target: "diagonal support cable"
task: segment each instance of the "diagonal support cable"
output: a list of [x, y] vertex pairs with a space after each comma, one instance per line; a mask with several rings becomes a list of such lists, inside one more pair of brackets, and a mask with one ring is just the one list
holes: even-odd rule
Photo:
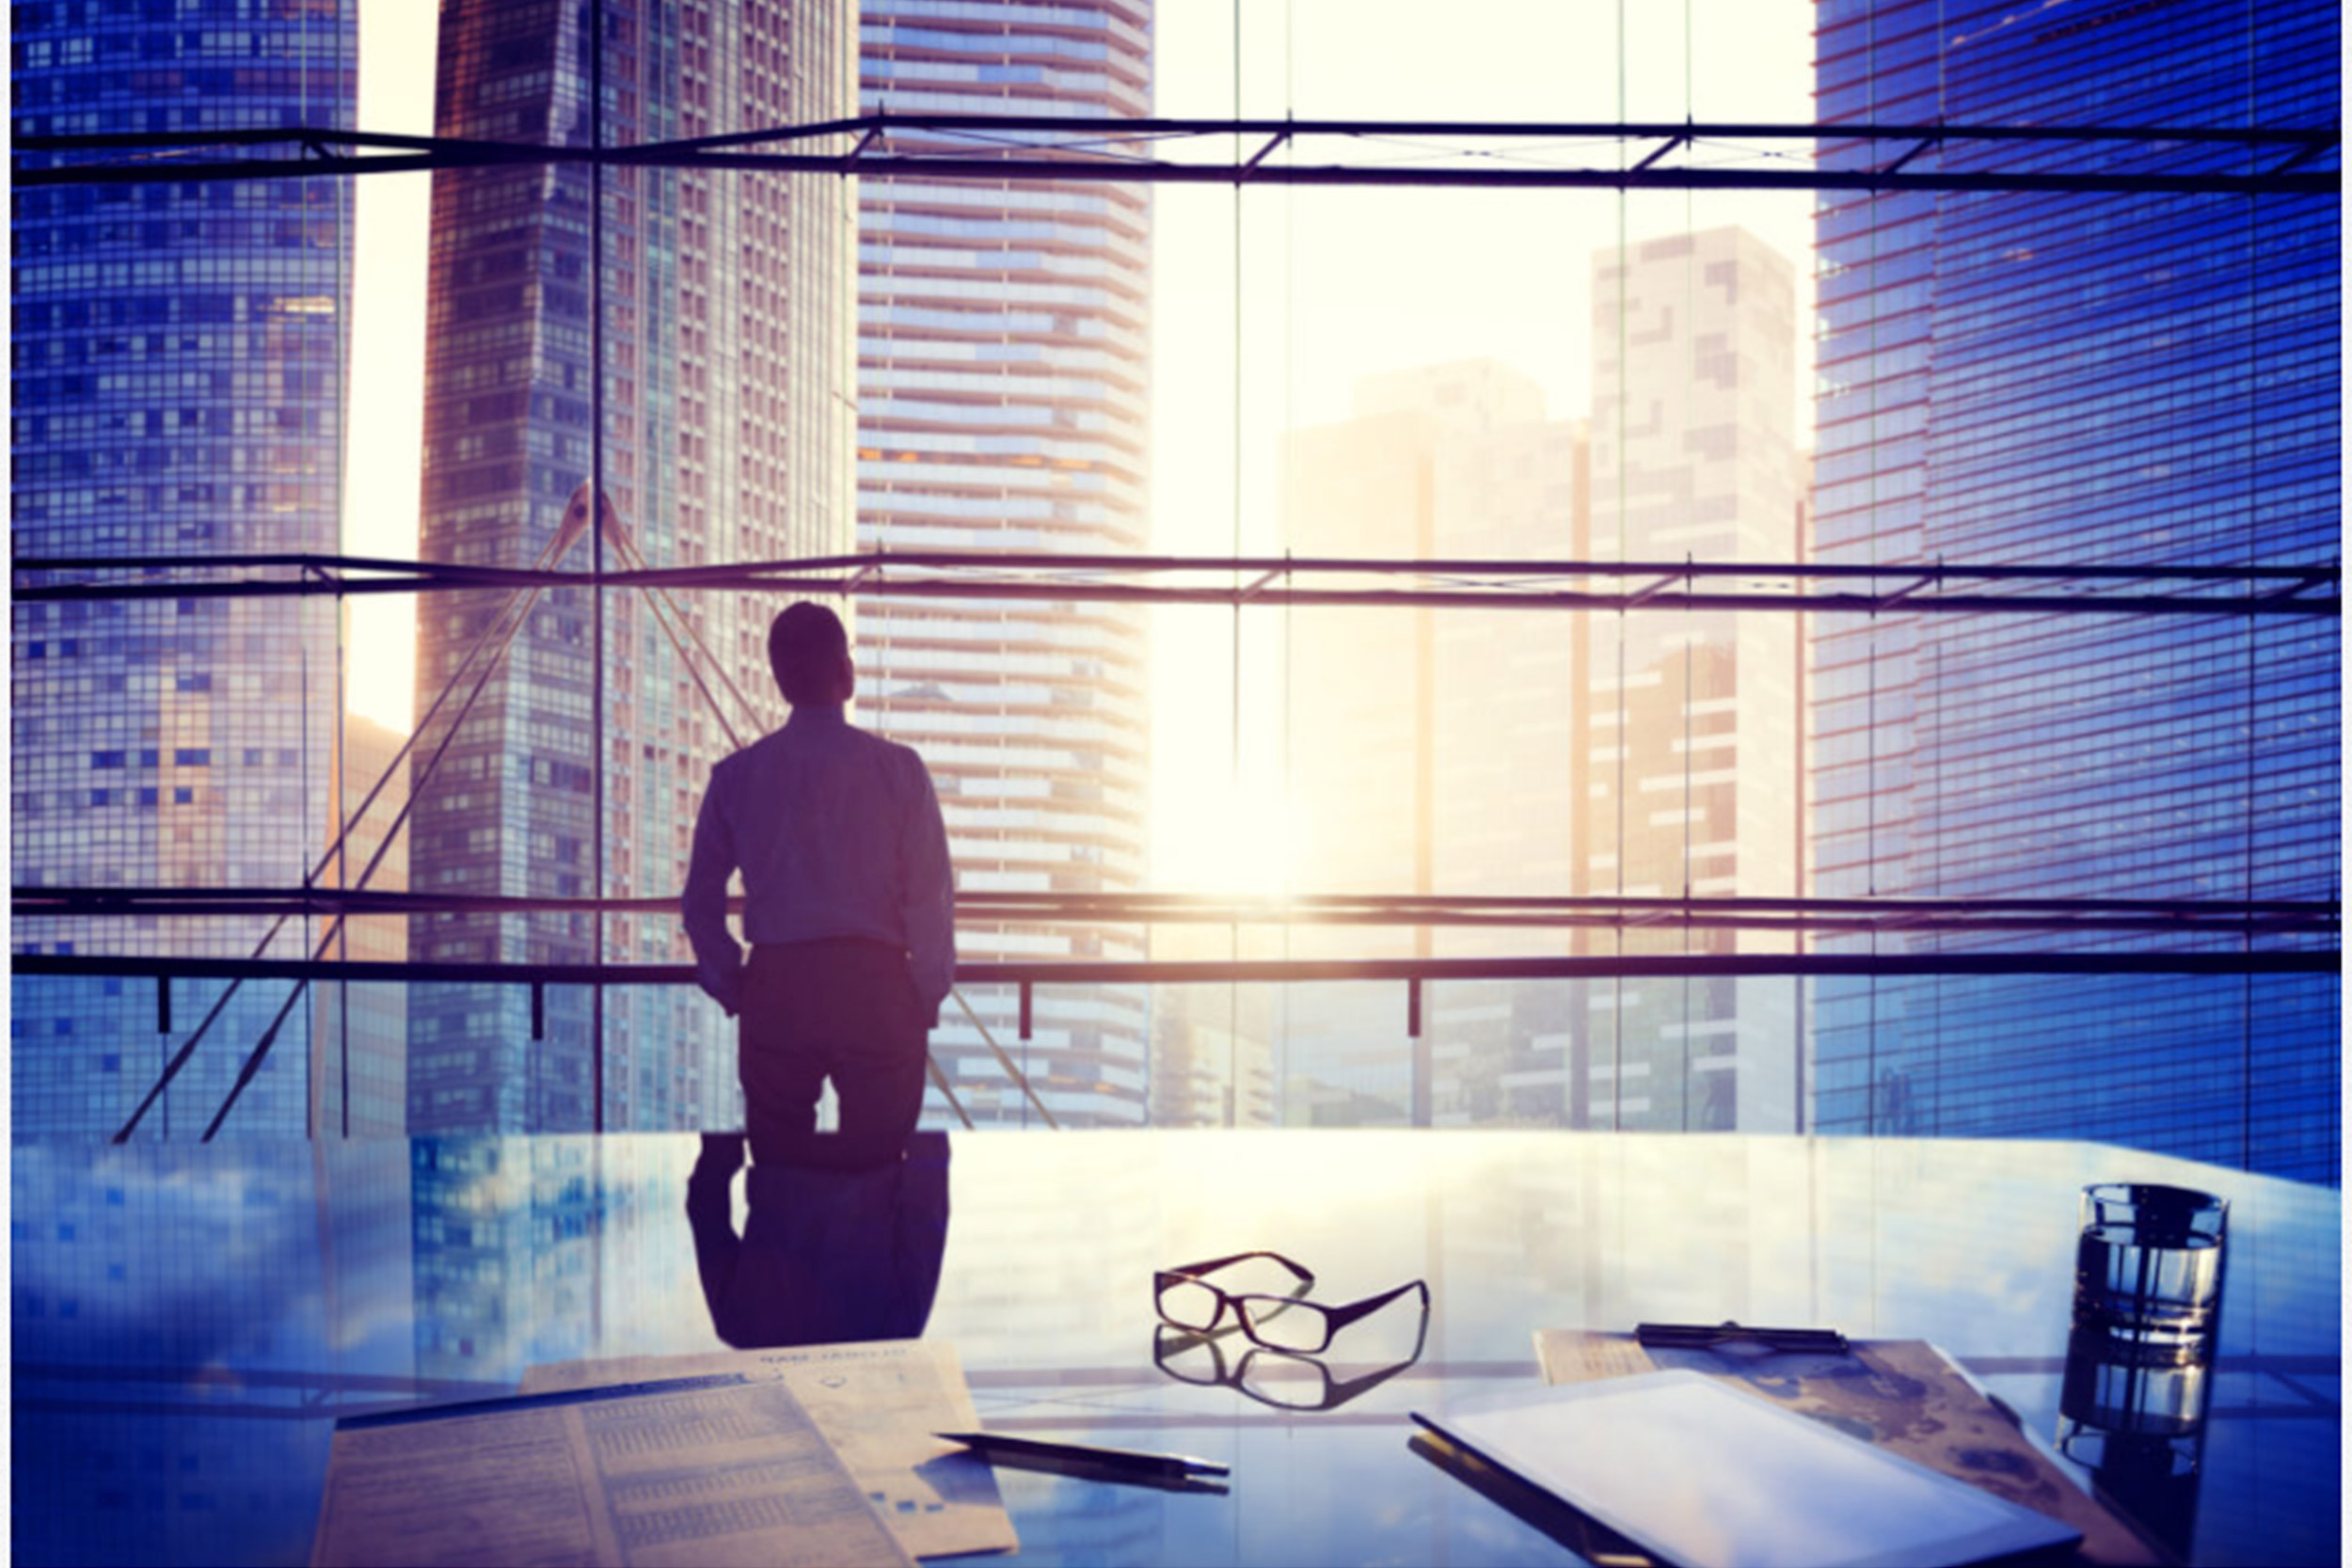
[[[358, 810], [341, 823], [337, 838], [321, 858], [311, 873], [312, 880], [323, 874], [344, 849], [350, 834], [414, 748], [418, 736], [426, 728], [487, 646], [493, 633], [499, 636], [498, 651], [491, 656], [493, 668], [544, 591], [537, 587], [516, 591], [476, 644], [428, 709], [409, 737], [396, 752]], [[186, 1065], [199, 1046], [244, 982], [233, 979], [190, 1037], [167, 1064], [164, 1070], [136, 1109], [110, 1141], [117, 1144], [127, 1143], [145, 1116]], [[252, 955], [256, 959], [263, 955], [292, 916], [282, 913], [259, 941]], [[386, 834], [384, 847], [388, 847], [408, 815], [411, 806], [405, 804]], [[548, 565], [554, 549], [552, 543], [533, 563], [535, 569]], [[241, 1077], [230, 1099], [232, 1103], [248, 1073]], [[328, 928], [329, 938], [341, 928], [341, 915]], [[450, 733], [453, 736], [465, 714], [461, 713], [458, 720], [453, 722]], [[438, 760], [438, 752], [425, 775], [428, 780]], [[319, 953], [313, 953], [314, 960], [326, 950], [323, 944]], [[304, 987], [297, 985], [294, 995], [298, 997]], [[367, 873], [363, 872], [359, 885], [364, 885]], [[258, 1070], [258, 1058], [253, 1058], [254, 1070]], [[369, 871], [373, 870], [377, 861], [371, 861]], [[220, 1119], [216, 1116], [213, 1125], [217, 1128]], [[384, 849], [379, 848], [376, 860], [380, 860]], [[286, 1015], [281, 1009], [279, 1022]], [[470, 710], [470, 696], [466, 706]], [[477, 683], [477, 696], [482, 683]]]
[[[545, 591], [544, 585], [512, 594], [389, 764], [358, 814], [343, 823], [335, 844], [321, 861], [321, 871], [344, 847], [348, 835], [451, 695], [495, 635], [496, 641], [458, 712], [452, 721], [354, 887], [361, 890], [384, 860], [467, 719], [500, 667]], [[200, 1141], [211, 1142], [267, 1056], [280, 1029], [309, 987], [306, 979], [298, 982], [248, 1054]], [[566, 517], [534, 562], [534, 569], [557, 565], [577, 537], [568, 508]], [[139, 1117], [191, 1055], [201, 1031], [174, 1058], [161, 1081], [115, 1141], [126, 1141]], [[328, 925], [310, 958], [322, 958], [342, 929], [346, 916], [339, 912]], [[237, 988], [233, 981], [221, 1005]], [[263, 944], [276, 936], [275, 926]]]
[[976, 1124], [956, 1095], [937, 1057], [926, 1056], [930, 1080], [940, 1090], [966, 1131], [973, 1131]]
[[[355, 886], [362, 890], [383, 861], [413, 811], [424, 784], [428, 784], [469, 714], [493, 677], [544, 590], [532, 589], [521, 600], [519, 611], [514, 615], [494, 652], [422, 770]], [[307, 990], [308, 978], [298, 982], [244, 1062], [225, 1100], [204, 1132], [202, 1141], [211, 1142], [268, 1054], [280, 1029]], [[326, 955], [348, 917], [339, 912], [329, 924], [311, 958], [315, 962]]]

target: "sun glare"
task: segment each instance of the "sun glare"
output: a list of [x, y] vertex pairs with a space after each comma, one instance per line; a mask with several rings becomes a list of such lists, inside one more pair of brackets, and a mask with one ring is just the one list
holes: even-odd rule
[[1279, 899], [1302, 891], [1295, 883], [1311, 827], [1305, 813], [1276, 784], [1246, 782], [1207, 786], [1161, 806], [1167, 816], [1157, 886], [1164, 891], [1235, 895], [1252, 898]]

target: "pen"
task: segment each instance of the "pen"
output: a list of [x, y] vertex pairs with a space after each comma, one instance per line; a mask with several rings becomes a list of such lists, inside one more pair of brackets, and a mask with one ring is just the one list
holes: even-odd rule
[[1090, 1466], [1162, 1478], [1182, 1480], [1204, 1476], [1225, 1476], [1230, 1472], [1226, 1465], [1189, 1456], [1148, 1452], [978, 1432], [942, 1432], [934, 1436], [964, 1445], [984, 1459], [1006, 1459], [1017, 1464], [1026, 1461]]

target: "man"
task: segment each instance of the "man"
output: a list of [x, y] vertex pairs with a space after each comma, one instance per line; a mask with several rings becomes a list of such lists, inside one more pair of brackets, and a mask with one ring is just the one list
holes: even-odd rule
[[[703, 989], [739, 1020], [739, 1066], [754, 1162], [842, 1170], [896, 1162], [919, 1116], [931, 1030], [953, 978], [952, 876], [944, 825], [930, 777], [916, 752], [850, 726], [844, 714], [856, 679], [841, 621], [823, 606], [803, 601], [777, 615], [768, 638], [771, 670], [792, 711], [786, 726], [716, 764], [697, 821], [681, 910]], [[726, 925], [727, 882], [739, 867], [744, 882], [743, 933], [752, 947], [747, 961]], [[816, 1135], [815, 1110], [825, 1078], [833, 1079], [840, 1112], [837, 1135]]]

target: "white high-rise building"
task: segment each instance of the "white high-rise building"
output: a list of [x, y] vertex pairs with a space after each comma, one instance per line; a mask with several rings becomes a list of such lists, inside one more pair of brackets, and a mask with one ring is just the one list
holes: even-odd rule
[[[1592, 557], [1646, 562], [1793, 561], [1799, 557], [1802, 476], [1795, 438], [1795, 298], [1792, 264], [1745, 230], [1721, 228], [1597, 253], [1593, 266]], [[1584, 892], [1631, 896], [1793, 896], [1802, 891], [1801, 644], [1796, 615], [1636, 611], [1589, 620], [1590, 686], [1585, 716]], [[1795, 1127], [1801, 1085], [1797, 981], [1712, 976], [1597, 983], [1588, 995], [1588, 1125], [1629, 1129], [1777, 1131]], [[1624, 953], [1726, 953], [1787, 950], [1787, 936], [1679, 929], [1621, 939]]]
[[[1148, 545], [1151, 198], [1145, 187], [867, 176], [859, 181], [856, 526], [860, 549], [976, 551], [1000, 556], [1140, 553]], [[1129, 894], [1142, 889], [1148, 743], [1145, 617], [1137, 606], [1073, 601], [874, 599], [859, 607], [857, 721], [921, 752], [938, 789], [961, 893]], [[1153, 110], [1152, 0], [946, 5], [930, 0], [863, 0], [859, 87], [865, 111], [1147, 118]], [[1150, 1023], [1143, 987], [1054, 986], [1033, 992], [1029, 1039], [1011, 987], [976, 988], [945, 1009], [930, 1048], [964, 1112], [982, 1124], [1024, 1125], [1033, 1109], [987, 1042], [1003, 1044], [1060, 1125], [1134, 1125], [1147, 1116]], [[1142, 929], [1130, 924], [1015, 926], [961, 920], [958, 951], [964, 961], [1142, 958]], [[894, 129], [894, 150], [975, 156], [970, 138]], [[928, 1113], [935, 1125], [954, 1122], [936, 1093]]]

